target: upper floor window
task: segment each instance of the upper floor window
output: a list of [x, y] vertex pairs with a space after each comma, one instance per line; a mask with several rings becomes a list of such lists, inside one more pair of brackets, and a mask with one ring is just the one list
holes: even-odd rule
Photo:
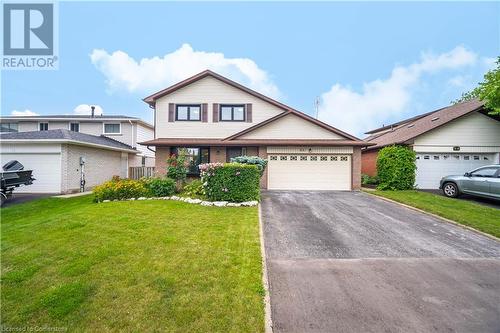
[[49, 123], [47, 122], [40, 122], [39, 125], [39, 131], [47, 131], [49, 128]]
[[104, 126], [104, 134], [121, 134], [121, 124], [119, 123], [105, 123]]
[[178, 121], [200, 121], [201, 119], [201, 105], [176, 105], [176, 118], [174, 118]]
[[0, 132], [4, 133], [9, 132], [18, 132], [18, 124], [16, 123], [1, 123], [0, 126]]
[[220, 107], [219, 118], [220, 121], [245, 121], [245, 106], [243, 105], [221, 105]]
[[70, 123], [70, 131], [79, 132], [79, 123]]

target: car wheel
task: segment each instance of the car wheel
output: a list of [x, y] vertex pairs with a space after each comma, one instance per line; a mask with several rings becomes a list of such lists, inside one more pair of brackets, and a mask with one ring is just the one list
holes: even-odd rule
[[443, 187], [443, 192], [445, 196], [453, 198], [456, 198], [459, 194], [458, 188], [456, 184], [449, 182], [450, 183], [445, 183]]

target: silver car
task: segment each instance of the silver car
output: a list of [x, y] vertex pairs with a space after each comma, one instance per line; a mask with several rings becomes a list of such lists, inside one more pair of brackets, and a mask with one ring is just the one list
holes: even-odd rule
[[495, 199], [500, 200], [500, 165], [490, 165], [488, 166], [484, 166], [465, 173], [464, 175], [448, 176], [442, 178], [440, 182], [440, 187], [446, 197], [456, 197], [463, 193], [471, 195]]

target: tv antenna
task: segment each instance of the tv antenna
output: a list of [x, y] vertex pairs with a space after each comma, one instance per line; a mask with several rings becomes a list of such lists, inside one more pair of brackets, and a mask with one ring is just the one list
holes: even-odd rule
[[319, 109], [320, 99], [318, 95], [315, 99], [314, 103], [315, 113], [315, 118], [318, 119]]

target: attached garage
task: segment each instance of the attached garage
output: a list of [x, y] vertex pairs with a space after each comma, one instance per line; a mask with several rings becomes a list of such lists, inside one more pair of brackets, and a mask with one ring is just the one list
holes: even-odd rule
[[488, 153], [447, 153], [443, 154], [437, 153], [417, 153], [416, 160], [417, 171], [416, 176], [416, 187], [424, 189], [432, 189], [437, 188], [443, 175], [461, 175], [476, 168], [487, 165], [494, 164], [498, 161], [498, 154]]
[[60, 129], [54, 130], [30, 132], [7, 133], [1, 135], [0, 156], [0, 162], [2, 166], [12, 160], [16, 160], [23, 164], [25, 170], [33, 170], [34, 181], [32, 185], [19, 187], [14, 193], [65, 193], [78, 192], [80, 188], [80, 178], [82, 174], [82, 160], [84, 164], [85, 190], [87, 190], [110, 179], [115, 175], [122, 177], [127, 177], [128, 161], [129, 153], [134, 155], [139, 152], [127, 145], [103, 136], [96, 136]]
[[268, 181], [267, 188], [271, 190], [352, 190], [352, 147], [268, 147]]

